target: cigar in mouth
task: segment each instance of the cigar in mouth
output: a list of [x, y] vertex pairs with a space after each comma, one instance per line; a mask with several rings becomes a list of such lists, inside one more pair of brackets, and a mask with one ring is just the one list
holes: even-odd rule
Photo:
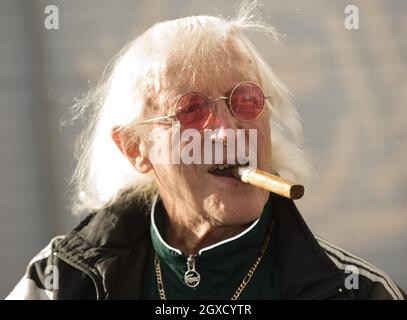
[[304, 186], [297, 184], [285, 179], [262, 170], [255, 168], [247, 166], [237, 166], [232, 168], [232, 172], [233, 176], [241, 180], [241, 181], [269, 191], [277, 194], [294, 200], [299, 199], [303, 196], [304, 192]]

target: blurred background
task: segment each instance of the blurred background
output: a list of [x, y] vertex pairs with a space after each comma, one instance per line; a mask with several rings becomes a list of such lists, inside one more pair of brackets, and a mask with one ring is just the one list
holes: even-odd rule
[[[279, 76], [295, 93], [294, 101], [304, 121], [305, 138], [314, 158], [315, 178], [306, 188], [306, 195], [298, 204], [303, 216], [315, 233], [371, 262], [389, 274], [402, 288], [407, 289], [407, 217], [406, 213], [407, 167], [407, 80], [407, 19], [407, 2], [403, 0], [328, 1], [324, 0], [301, 1], [265, 0], [259, 12], [264, 21], [274, 25], [285, 37], [285, 45], [275, 46], [261, 36], [254, 35], [253, 40]], [[199, 14], [234, 15], [238, 3], [226, 0], [191, 1], [181, 0], [126, 0], [46, 1], [0, 0], [0, 297], [5, 297], [23, 274], [30, 259], [54, 236], [68, 232], [79, 220], [70, 214], [67, 187], [74, 165], [73, 154], [75, 139], [81, 130], [82, 123], [61, 127], [61, 123], [77, 97], [81, 97], [91, 85], [97, 82], [110, 58], [129, 41], [158, 21]], [[59, 8], [59, 30], [48, 30], [44, 27], [45, 7], [51, 4]], [[359, 8], [359, 30], [346, 30], [344, 9], [350, 3]]]

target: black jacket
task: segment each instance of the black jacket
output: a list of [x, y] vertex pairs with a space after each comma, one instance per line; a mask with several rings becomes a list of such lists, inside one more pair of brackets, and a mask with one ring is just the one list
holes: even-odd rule
[[[24, 276], [7, 298], [11, 299], [140, 299], [147, 260], [153, 250], [150, 237], [150, 208], [139, 200], [129, 205], [118, 204], [91, 214], [66, 236], [57, 237], [31, 261]], [[282, 286], [281, 299], [404, 299], [405, 295], [386, 274], [361, 259], [314, 236], [308, 228], [292, 201], [272, 194], [270, 198], [274, 217], [274, 226], [272, 239], [277, 247], [277, 262], [282, 271], [281, 280]], [[358, 290], [354, 285], [349, 288], [349, 276], [355, 275], [355, 269], [358, 274]]]

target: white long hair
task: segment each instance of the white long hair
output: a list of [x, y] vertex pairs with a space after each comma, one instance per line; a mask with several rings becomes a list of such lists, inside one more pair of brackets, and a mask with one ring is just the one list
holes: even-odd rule
[[[112, 204], [125, 196], [130, 201], [135, 197], [142, 197], [148, 201], [158, 191], [153, 174], [142, 174], [136, 171], [114, 143], [111, 137], [112, 128], [118, 126], [135, 129], [135, 125], [147, 112], [156, 111], [162, 106], [163, 93], [172, 83], [166, 83], [166, 75], [175, 73], [182, 77], [188, 71], [193, 83], [196, 73], [200, 74], [206, 70], [220, 74], [237, 63], [232, 57], [236, 47], [250, 60], [265, 92], [272, 92], [272, 99], [267, 101], [267, 107], [271, 109], [272, 155], [272, 168], [275, 173], [298, 182], [304, 182], [310, 174], [312, 168], [307, 154], [304, 150], [302, 128], [298, 113], [290, 103], [288, 90], [277, 78], [268, 63], [264, 60], [244, 33], [253, 31], [265, 33], [270, 41], [277, 42], [277, 34], [274, 28], [259, 21], [252, 15], [255, 3], [241, 5], [238, 16], [232, 20], [210, 16], [195, 16], [157, 23], [140, 36], [123, 48], [109, 64], [102, 79], [96, 88], [90, 91], [87, 96], [76, 104], [74, 108], [78, 114], [91, 114], [88, 125], [78, 141], [76, 153], [78, 161], [72, 180], [74, 205], [74, 213], [89, 212]], [[223, 57], [221, 64], [218, 57]]]

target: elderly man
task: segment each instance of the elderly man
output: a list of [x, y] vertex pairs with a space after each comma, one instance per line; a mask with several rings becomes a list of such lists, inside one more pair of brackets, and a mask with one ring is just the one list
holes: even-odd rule
[[[267, 33], [271, 39], [276, 36], [273, 28], [253, 20], [250, 11], [243, 11], [238, 18], [230, 21], [208, 16], [195, 16], [156, 24], [127, 46], [118, 56], [101, 85], [80, 103], [80, 107], [93, 108], [94, 115], [83, 137], [79, 162], [74, 178], [77, 192], [75, 210], [90, 213], [74, 230], [65, 236], [56, 238], [30, 262], [26, 274], [10, 295], [10, 299], [254, 299], [403, 299], [403, 293], [386, 274], [360, 259], [314, 236], [307, 227], [292, 200], [240, 181], [232, 173], [234, 167], [250, 160], [250, 165], [279, 176], [301, 182], [310, 170], [306, 155], [301, 146], [301, 126], [296, 112], [288, 102], [287, 91], [244, 34], [253, 30]], [[240, 147], [252, 154], [246, 159], [235, 159]], [[187, 129], [196, 142], [191, 148], [184, 134]], [[219, 159], [213, 149], [224, 151]], [[168, 156], [178, 153], [180, 162]], [[158, 130], [167, 138], [152, 135]], [[181, 135], [176, 148], [174, 138]], [[353, 273], [344, 272], [348, 266]]]

